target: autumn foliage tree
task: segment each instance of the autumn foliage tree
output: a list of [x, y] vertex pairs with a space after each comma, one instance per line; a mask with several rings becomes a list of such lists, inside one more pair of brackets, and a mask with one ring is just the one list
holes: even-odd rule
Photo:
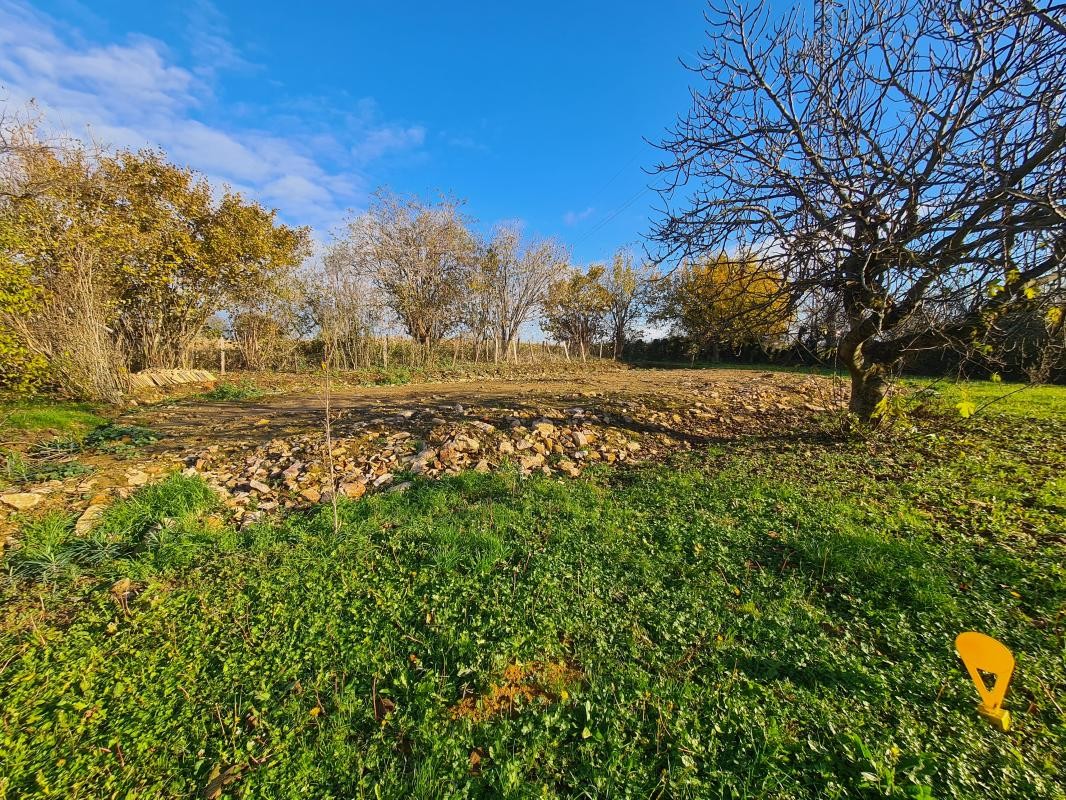
[[24, 314], [7, 317], [8, 326], [16, 331], [21, 345], [47, 366], [48, 379], [72, 393], [95, 399], [115, 400], [120, 396], [122, 360], [115, 330], [107, 324], [114, 321], [117, 307], [112, 290], [113, 271], [132, 237], [132, 232], [116, 229], [109, 213], [113, 210], [92, 153], [77, 143], [61, 147], [28, 147], [17, 154], [13, 167], [27, 184], [36, 189], [7, 199], [0, 208], [0, 226], [12, 232], [6, 243], [4, 257], [24, 267], [37, 294], [35, 305]]
[[[32, 388], [41, 378], [45, 365], [44, 360], [25, 345], [15, 321], [25, 318], [40, 306], [40, 289], [34, 282], [30, 265], [16, 255], [25, 247], [26, 232], [7, 215], [0, 215], [0, 387], [21, 390]], [[5, 208], [21, 197], [33, 194], [36, 188], [29, 183], [29, 176], [20, 167], [20, 163], [43, 145], [36, 139], [34, 122], [0, 111], [0, 208]]]
[[144, 151], [139, 153], [123, 152], [102, 162], [102, 183], [110, 192], [108, 214], [118, 236], [123, 236], [127, 244], [111, 275], [118, 307], [116, 321], [133, 368], [174, 366], [182, 364], [191, 343], [211, 315], [227, 305], [247, 302], [265, 294], [274, 294], [280, 282], [304, 259], [308, 248], [308, 231], [279, 224], [274, 213], [227, 190], [216, 203], [209, 184], [191, 171], [168, 163], [160, 152]]
[[153, 151], [108, 153], [71, 143], [63, 147], [30, 147], [12, 155], [7, 166], [37, 190], [5, 197], [0, 205], [2, 258], [27, 272], [38, 299], [37, 306], [18, 316], [6, 315], [23, 348], [48, 362], [51, 378], [73, 393], [113, 400], [123, 389], [123, 370], [184, 365], [189, 347], [211, 315], [252, 295], [271, 292], [278, 278], [294, 269], [307, 252], [308, 231], [279, 224], [273, 213], [226, 190], [217, 200], [208, 184], [187, 169], [168, 163], [162, 153]]
[[543, 329], [557, 341], [564, 342], [584, 359], [595, 341], [602, 338], [606, 331], [606, 317], [611, 302], [609, 294], [602, 282], [605, 269], [603, 264], [596, 264], [583, 271], [576, 268], [569, 268], [563, 277], [550, 284], [543, 306]]
[[607, 332], [612, 344], [612, 358], [621, 358], [627, 338], [632, 334], [634, 326], [645, 310], [651, 299], [649, 291], [652, 279], [650, 267], [646, 265], [635, 265], [632, 251], [627, 248], [620, 248], [613, 256], [610, 264], [604, 267], [600, 280], [608, 300], [606, 315]]
[[710, 348], [715, 360], [719, 360], [721, 346], [737, 349], [749, 345], [765, 345], [781, 339], [789, 330], [790, 307], [781, 276], [763, 269], [757, 261], [721, 254], [681, 265], [664, 283], [657, 319], [673, 324], [681, 334], [702, 348]]

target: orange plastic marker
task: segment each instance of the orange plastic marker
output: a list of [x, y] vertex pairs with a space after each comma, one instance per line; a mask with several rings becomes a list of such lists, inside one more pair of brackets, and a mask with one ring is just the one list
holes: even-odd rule
[[[964, 663], [982, 701], [977, 710], [984, 719], [1001, 731], [1007, 731], [1010, 726], [1010, 714], [1001, 705], [1014, 670], [1015, 660], [1010, 650], [998, 640], [979, 632], [968, 631], [959, 634], [955, 641], [956, 651]], [[994, 682], [991, 688], [987, 686], [980, 672], [994, 675]]]

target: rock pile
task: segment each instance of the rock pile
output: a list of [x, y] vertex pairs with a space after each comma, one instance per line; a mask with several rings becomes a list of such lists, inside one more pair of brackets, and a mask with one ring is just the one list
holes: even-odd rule
[[445, 420], [435, 409], [399, 411], [394, 417], [364, 422], [337, 420], [331, 440], [333, 448], [327, 452], [324, 431], [274, 439], [239, 455], [236, 448], [214, 445], [185, 458], [185, 474], [199, 474], [215, 486], [240, 517], [257, 518], [264, 512], [328, 500], [332, 491], [354, 500], [373, 491], [401, 491], [411, 484], [403, 476], [435, 478], [469, 469], [485, 473], [509, 466], [527, 476], [533, 474], [577, 476], [590, 464], [630, 462], [639, 459], [643, 447], [632, 432], [607, 424], [605, 417], [576, 408], [561, 412], [550, 409], [523, 415], [507, 409], [449, 409], [461, 419]]

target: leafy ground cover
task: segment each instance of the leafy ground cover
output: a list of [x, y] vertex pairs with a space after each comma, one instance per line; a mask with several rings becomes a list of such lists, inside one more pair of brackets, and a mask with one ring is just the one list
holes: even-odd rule
[[[68, 432], [46, 438], [36, 436], [37, 441], [16, 447], [0, 446], [0, 488], [80, 477], [93, 472], [93, 467], [79, 457], [107, 455], [119, 459], [135, 458], [142, 448], [158, 440], [160, 435], [150, 429], [139, 425], [119, 424], [103, 421], [85, 432], [87, 420], [69, 428]], [[50, 428], [45, 430], [56, 433], [58, 429]]]
[[993, 417], [1004, 415], [1027, 418], [1061, 419], [1066, 405], [1066, 391], [1062, 386], [1046, 385], [1031, 385], [993, 381], [976, 381], [956, 382], [925, 378], [907, 380], [906, 386], [915, 391], [918, 398], [928, 395], [944, 409], [957, 409], [958, 403], [965, 402], [972, 404], [975, 413], [985, 413]]
[[[889, 439], [808, 434], [744, 440], [640, 469], [596, 470], [576, 481], [471, 473], [341, 505], [335, 530], [330, 506], [237, 530], [227, 525], [211, 492], [195, 479], [175, 476], [112, 506], [84, 538], [59, 514], [26, 521], [22, 545], [3, 561], [9, 577], [0, 600], [0, 797], [362, 797], [857, 797], [1060, 798], [1064, 795], [1066, 582], [1064, 559], [1066, 393], [1058, 389], [1045, 417], [1016, 412], [1024, 392], [969, 419], [931, 417]], [[976, 694], [952, 652], [953, 637], [963, 629], [983, 630], [1009, 644], [1019, 665], [1006, 702], [1016, 722], [1007, 735], [991, 730], [975, 713]]]

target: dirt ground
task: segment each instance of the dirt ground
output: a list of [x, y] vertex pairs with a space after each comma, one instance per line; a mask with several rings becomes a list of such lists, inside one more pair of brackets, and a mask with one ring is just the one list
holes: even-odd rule
[[[83, 453], [76, 457], [94, 471], [90, 474], [19, 489], [43, 495], [36, 509], [62, 508], [82, 515], [85, 529], [110, 501], [178, 469], [202, 476], [217, 489], [238, 520], [249, 522], [273, 511], [315, 502], [336, 490], [354, 499], [373, 491], [403, 490], [412, 474], [432, 478], [470, 468], [489, 471], [510, 463], [526, 474], [538, 471], [551, 475], [576, 476], [592, 462], [627, 463], [662, 460], [671, 453], [743, 437], [771, 441], [809, 431], [843, 406], [846, 391], [839, 380], [806, 374], [749, 370], [614, 369], [563, 376], [551, 374], [514, 379], [484, 378], [392, 386], [345, 387], [330, 392], [332, 455], [325, 447], [323, 390], [304, 379], [302, 386], [252, 401], [211, 402], [192, 398], [139, 406], [117, 417], [115, 424], [147, 427], [160, 437], [155, 443], [113, 454]], [[0, 513], [0, 535], [17, 529], [17, 518]]]
[[[654, 410], [685, 411], [701, 400], [723, 417], [721, 429], [703, 431], [709, 439], [762, 432], [767, 423], [798, 422], [795, 411], [823, 411], [838, 407], [844, 398], [839, 381], [808, 374], [746, 370], [628, 369], [585, 374], [577, 377], [549, 377], [533, 380], [488, 379], [340, 389], [331, 392], [331, 406], [343, 419], [357, 421], [396, 415], [414, 409], [434, 409], [445, 417], [458, 416], [454, 406], [469, 408], [491, 407], [521, 410], [565, 409], [576, 404], [616, 411], [628, 405]], [[238, 440], [251, 443], [321, 429], [324, 418], [324, 392], [319, 388], [267, 396], [252, 402], [185, 402], [136, 410], [119, 421], [144, 425], [164, 434], [154, 451], [169, 452]], [[690, 426], [675, 422], [680, 434]]]

